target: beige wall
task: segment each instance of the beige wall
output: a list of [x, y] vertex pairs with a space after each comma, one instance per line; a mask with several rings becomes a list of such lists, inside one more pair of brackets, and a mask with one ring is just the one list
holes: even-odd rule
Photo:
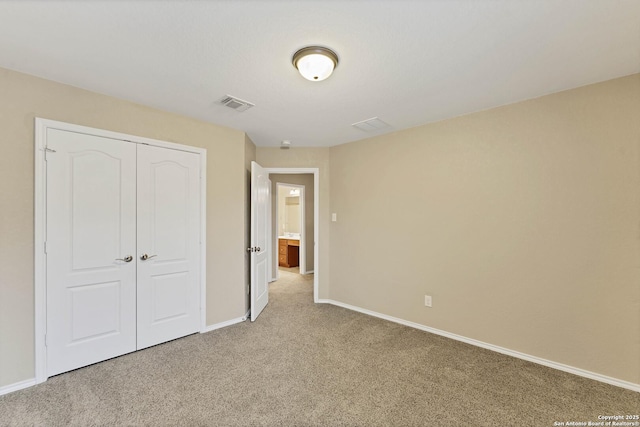
[[[627, 77], [358, 142], [330, 148], [330, 211], [338, 213], [338, 222], [330, 223], [330, 298], [353, 305], [564, 364], [640, 384], [640, 75]], [[424, 307], [424, 294], [433, 295], [433, 308]]]
[[258, 164], [266, 168], [319, 168], [319, 218], [317, 219], [319, 228], [319, 246], [318, 250], [319, 266], [314, 266], [315, 273], [318, 277], [319, 299], [325, 299], [329, 297], [329, 273], [330, 269], [329, 250], [329, 227], [330, 223], [329, 196], [329, 179], [330, 171], [329, 164], [330, 148], [292, 148], [288, 150], [283, 150], [276, 148], [258, 147], [256, 155]]
[[245, 146], [244, 132], [206, 123], [0, 68], [0, 204], [0, 387], [34, 378], [34, 214], [34, 118], [39, 117], [163, 140], [207, 149], [207, 324], [213, 324], [242, 316], [245, 312], [244, 275], [244, 234]]
[[301, 234], [301, 225], [302, 221], [301, 214], [301, 208], [300, 197], [296, 196], [297, 197], [285, 197], [283, 200], [284, 204], [283, 209], [284, 214], [281, 223], [285, 225], [285, 231], [287, 232]]
[[[276, 216], [275, 212], [276, 188], [277, 183], [283, 183], [301, 185], [305, 185], [305, 229], [306, 245], [305, 249], [306, 263], [306, 271], [314, 271], [314, 210], [315, 206], [314, 201], [314, 178], [312, 174], [270, 174], [270, 179], [272, 183], [272, 230], [274, 230], [274, 239], [273, 248], [274, 254], [278, 253], [276, 238], [280, 230], [276, 230]], [[278, 261], [276, 256], [273, 256], [273, 272], [278, 266]]]

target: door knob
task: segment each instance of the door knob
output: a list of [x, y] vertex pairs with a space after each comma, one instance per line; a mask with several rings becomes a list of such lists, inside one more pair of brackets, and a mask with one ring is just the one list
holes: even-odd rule
[[157, 256], [158, 255], [149, 255], [145, 253], [146, 254], [144, 254], [139, 258], [144, 261]]
[[131, 255], [129, 255], [123, 258], [115, 259], [118, 261], [131, 262], [133, 258]]

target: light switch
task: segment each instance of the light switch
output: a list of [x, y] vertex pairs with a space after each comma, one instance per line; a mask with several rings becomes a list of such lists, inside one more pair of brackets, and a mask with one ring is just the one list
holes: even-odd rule
[[337, 213], [332, 213], [332, 222], [337, 222]]

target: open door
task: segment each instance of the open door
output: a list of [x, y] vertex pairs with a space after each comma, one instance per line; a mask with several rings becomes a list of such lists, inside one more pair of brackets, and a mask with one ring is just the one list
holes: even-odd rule
[[248, 249], [251, 254], [251, 321], [255, 321], [268, 302], [268, 265], [269, 259], [268, 255], [271, 242], [270, 237], [269, 217], [270, 207], [270, 183], [267, 172], [255, 162], [251, 162], [251, 245]]

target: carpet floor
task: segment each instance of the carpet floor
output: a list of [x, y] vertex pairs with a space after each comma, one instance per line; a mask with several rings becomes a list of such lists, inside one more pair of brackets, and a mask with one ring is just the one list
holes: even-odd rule
[[330, 305], [313, 304], [312, 276], [303, 276], [282, 270], [278, 281], [271, 284], [269, 304], [256, 322], [246, 322], [207, 333], [190, 336], [50, 378], [47, 382], [0, 397], [0, 426], [412, 426], [552, 426], [556, 423], [599, 421], [601, 415], [639, 414], [640, 394], [573, 375]]

